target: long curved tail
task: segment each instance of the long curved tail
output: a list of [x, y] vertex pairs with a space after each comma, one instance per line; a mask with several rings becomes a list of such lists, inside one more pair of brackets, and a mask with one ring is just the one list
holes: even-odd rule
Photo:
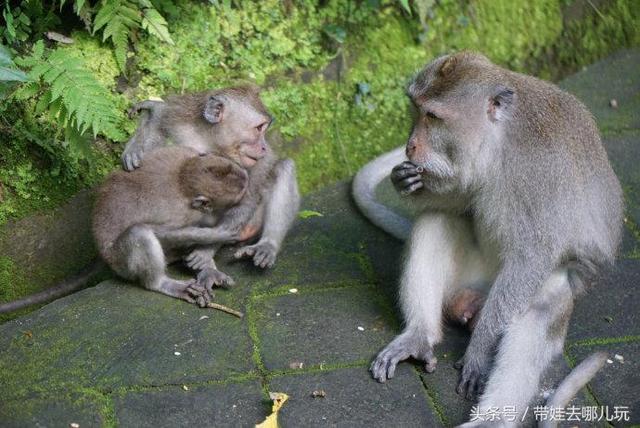
[[86, 267], [80, 272], [41, 292], [33, 294], [22, 299], [0, 304], [0, 314], [16, 311], [25, 307], [49, 301], [69, 294], [83, 287], [97, 274], [108, 266], [101, 260], [95, 259]]
[[378, 184], [389, 175], [392, 168], [406, 159], [404, 146], [403, 146], [382, 155], [365, 165], [356, 175], [353, 180], [352, 189], [354, 199], [361, 212], [374, 224], [393, 236], [400, 240], [407, 240], [410, 234], [411, 226], [411, 222], [406, 218], [396, 213], [386, 206], [376, 201], [375, 196], [375, 190]]
[[[571, 371], [567, 377], [563, 380], [555, 391], [546, 401], [546, 408], [565, 408], [570, 401], [595, 375], [602, 367], [605, 363], [608, 357], [607, 352], [595, 352], [584, 360]], [[540, 422], [539, 427], [544, 428], [555, 428], [558, 422], [554, 420], [546, 420]]]

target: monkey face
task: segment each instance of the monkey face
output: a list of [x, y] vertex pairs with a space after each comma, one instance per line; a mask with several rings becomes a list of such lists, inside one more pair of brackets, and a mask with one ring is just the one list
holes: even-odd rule
[[215, 117], [217, 122], [210, 121], [216, 128], [216, 144], [223, 155], [245, 168], [251, 168], [262, 158], [267, 154], [268, 146], [265, 135], [272, 121], [271, 117], [266, 111], [258, 99], [250, 100], [247, 96], [241, 97], [236, 95], [232, 96], [218, 96], [211, 98], [216, 101], [217, 110], [219, 114]]
[[481, 177], [475, 177], [476, 171], [485, 171], [489, 168], [496, 151], [501, 149], [494, 144], [484, 144], [485, 141], [501, 141], [497, 136], [502, 132], [510, 117], [515, 96], [513, 90], [483, 76], [482, 72], [492, 65], [481, 55], [465, 54], [455, 56], [446, 56], [434, 61], [418, 74], [407, 90], [414, 107], [414, 125], [406, 147], [406, 154], [410, 161], [422, 169], [424, 187], [434, 193], [446, 193], [452, 191], [466, 191], [477, 185]]
[[443, 118], [431, 109], [423, 110], [424, 107], [417, 107], [414, 116], [414, 125], [406, 146], [406, 154], [409, 160], [421, 169], [425, 188], [434, 193], [445, 193], [455, 188], [456, 176], [452, 155], [454, 144], [454, 138], [447, 128]]

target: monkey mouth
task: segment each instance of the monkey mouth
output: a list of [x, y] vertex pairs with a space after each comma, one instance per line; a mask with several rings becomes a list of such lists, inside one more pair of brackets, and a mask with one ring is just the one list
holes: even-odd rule
[[255, 165], [259, 159], [260, 158], [249, 156], [251, 155], [243, 154], [241, 160], [242, 164], [246, 167], [251, 167]]

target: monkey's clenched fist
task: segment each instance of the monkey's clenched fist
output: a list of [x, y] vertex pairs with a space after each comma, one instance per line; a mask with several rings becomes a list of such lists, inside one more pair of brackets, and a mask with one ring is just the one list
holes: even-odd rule
[[406, 161], [394, 167], [391, 172], [390, 177], [395, 188], [404, 196], [408, 195], [415, 192], [424, 187], [421, 174], [420, 168], [408, 161]]

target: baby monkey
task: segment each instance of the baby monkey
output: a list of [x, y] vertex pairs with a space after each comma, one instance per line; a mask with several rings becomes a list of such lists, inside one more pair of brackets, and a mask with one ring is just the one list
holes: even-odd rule
[[238, 238], [226, 228], [216, 227], [216, 223], [225, 211], [239, 202], [245, 194], [248, 184], [248, 175], [246, 171], [228, 159], [211, 154], [201, 155], [191, 148], [175, 146], [156, 150], [146, 156], [144, 167], [131, 172], [117, 171], [110, 175], [98, 190], [93, 216], [93, 233], [99, 253], [115, 273], [128, 280], [140, 282], [145, 288], [178, 298], [203, 307], [209, 303], [213, 295], [211, 282], [205, 281], [171, 279], [166, 273], [167, 264], [178, 260], [196, 247], [235, 242]]

